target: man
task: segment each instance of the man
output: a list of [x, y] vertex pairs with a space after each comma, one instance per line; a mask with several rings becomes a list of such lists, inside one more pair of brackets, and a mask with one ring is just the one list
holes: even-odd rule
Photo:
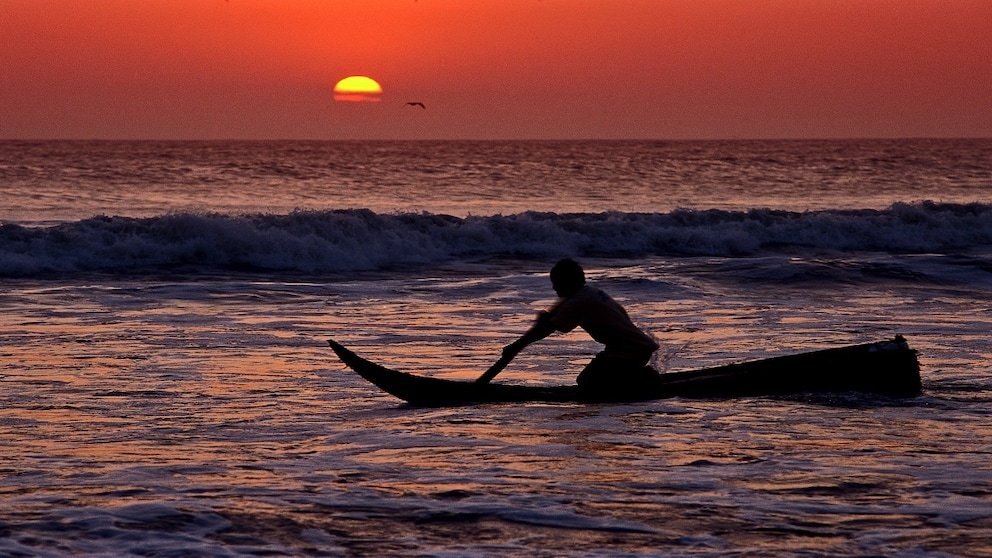
[[629, 390], [657, 381], [657, 372], [646, 366], [652, 355], [660, 346], [633, 324], [624, 308], [602, 291], [586, 284], [584, 272], [580, 265], [571, 259], [562, 259], [551, 269], [550, 276], [553, 288], [560, 298], [548, 311], [540, 313], [534, 325], [518, 339], [503, 349], [502, 358], [476, 381], [480, 383], [487, 383], [494, 377], [525, 347], [548, 336], [556, 331], [569, 332], [578, 326], [585, 330], [593, 339], [603, 344], [605, 348], [585, 367], [576, 380], [582, 388], [613, 391]]

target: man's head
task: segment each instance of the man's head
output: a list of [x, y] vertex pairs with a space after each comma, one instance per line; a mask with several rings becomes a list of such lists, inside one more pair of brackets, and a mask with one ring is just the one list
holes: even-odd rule
[[550, 276], [553, 288], [560, 297], [567, 297], [572, 295], [583, 286], [585, 285], [585, 277], [583, 269], [578, 263], [571, 259], [566, 258], [559, 261], [554, 265], [550, 272]]

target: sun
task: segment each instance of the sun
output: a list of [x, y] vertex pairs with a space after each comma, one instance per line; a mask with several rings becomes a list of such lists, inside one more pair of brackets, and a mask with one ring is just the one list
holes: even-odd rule
[[334, 88], [334, 101], [367, 102], [379, 102], [383, 90], [379, 83], [373, 79], [366, 76], [358, 75], [354, 75], [345, 78], [338, 81]]

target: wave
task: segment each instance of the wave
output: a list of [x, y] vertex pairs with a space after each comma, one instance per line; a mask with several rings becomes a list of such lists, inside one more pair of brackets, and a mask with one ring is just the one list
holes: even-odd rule
[[814, 251], [913, 253], [945, 253], [992, 247], [992, 205], [924, 202], [894, 205], [884, 210], [833, 210], [798, 212], [764, 209], [744, 211], [704, 210], [678, 210], [666, 213], [597, 213], [565, 214], [532, 212], [510, 215], [456, 217], [433, 214], [379, 214], [366, 210], [300, 211], [282, 215], [248, 214], [178, 213], [146, 218], [102, 216], [36, 229], [12, 224], [0, 225], [0, 277], [18, 277], [85, 272], [138, 273], [172, 269], [197, 270], [263, 270], [313, 273], [385, 270], [400, 266], [428, 265], [474, 258], [501, 257], [548, 259], [569, 256], [633, 258], [652, 256], [752, 256], [771, 251], [804, 254]]

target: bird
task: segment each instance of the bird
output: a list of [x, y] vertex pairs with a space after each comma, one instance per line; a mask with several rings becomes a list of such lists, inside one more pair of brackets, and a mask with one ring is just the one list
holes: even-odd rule
[[408, 102], [404, 104], [406, 105], [404, 106], [418, 106], [423, 109], [427, 109], [423, 102]]

